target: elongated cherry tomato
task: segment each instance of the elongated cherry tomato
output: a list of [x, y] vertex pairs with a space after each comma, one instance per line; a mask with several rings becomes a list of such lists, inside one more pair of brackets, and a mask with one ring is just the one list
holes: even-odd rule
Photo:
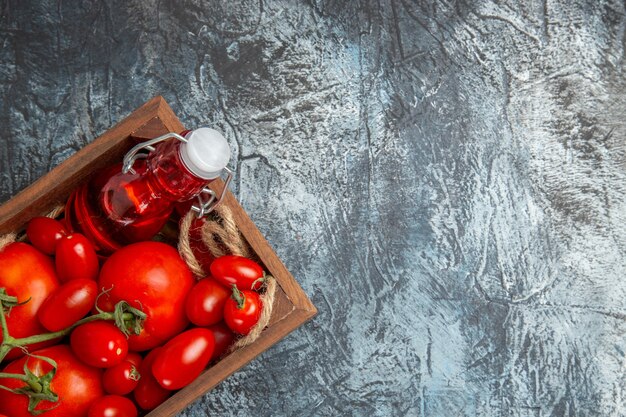
[[64, 237], [58, 243], [56, 249], [56, 269], [58, 277], [61, 282], [66, 282], [75, 279], [87, 279], [96, 280], [98, 275], [99, 267], [98, 259], [93, 245], [85, 236], [75, 233]]
[[49, 255], [54, 255], [56, 248], [56, 246], [61, 239], [68, 234], [62, 223], [54, 219], [46, 217], [34, 217], [28, 224], [26, 231], [27, 236], [32, 245], [41, 251]]
[[121, 395], [127, 395], [135, 389], [139, 381], [141, 376], [136, 366], [127, 360], [125, 360], [117, 365], [106, 369], [103, 376], [103, 385], [106, 392], [110, 394]]
[[54, 332], [67, 328], [85, 316], [94, 305], [97, 294], [97, 285], [95, 281], [87, 279], [77, 279], [68, 282], [55, 290], [48, 296], [38, 311], [37, 315], [40, 323], [49, 331]]
[[178, 335], [165, 344], [162, 349], [156, 357], [152, 366], [152, 373], [157, 382], [164, 388], [171, 390], [181, 389], [198, 377], [208, 364], [213, 352], [215, 342], [213, 334], [210, 330], [203, 328], [195, 328], [186, 331]]
[[258, 290], [262, 285], [264, 274], [262, 267], [250, 259], [241, 256], [233, 255], [226, 255], [216, 259], [211, 265], [210, 270], [213, 277], [218, 281], [229, 288], [234, 284], [241, 290]]
[[208, 328], [213, 334], [215, 341], [215, 348], [211, 360], [212, 361], [220, 359], [228, 350], [232, 344], [235, 338], [235, 335], [223, 321], [208, 327]]
[[92, 404], [90, 408], [89, 407], [88, 417], [137, 417], [138, 412], [132, 401], [124, 397], [116, 395], [108, 395], [97, 399]]
[[70, 345], [73, 351], [80, 360], [89, 365], [100, 368], [106, 368], [114, 366], [122, 362], [125, 358], [128, 352], [128, 343], [126, 337], [114, 324], [103, 321], [93, 321], [78, 326], [72, 333], [70, 337]]
[[170, 396], [171, 392], [160, 385], [156, 380], [152, 374], [151, 368], [156, 358], [162, 349], [161, 347], [158, 347], [149, 352], [147, 356], [144, 359], [140, 368], [140, 372], [142, 376], [137, 386], [133, 392], [135, 400], [141, 409], [146, 410], [151, 410], [155, 408], [165, 401]]
[[191, 322], [197, 326], [208, 326], [220, 322], [223, 318], [224, 305], [231, 294], [230, 289], [226, 287], [209, 277], [197, 282], [187, 296], [186, 305], [186, 311], [187, 317]]
[[224, 319], [229, 328], [236, 333], [246, 336], [258, 321], [260, 317], [262, 309], [262, 302], [258, 293], [248, 290], [239, 291], [233, 284], [232, 290], [233, 294], [226, 303], [224, 313]]

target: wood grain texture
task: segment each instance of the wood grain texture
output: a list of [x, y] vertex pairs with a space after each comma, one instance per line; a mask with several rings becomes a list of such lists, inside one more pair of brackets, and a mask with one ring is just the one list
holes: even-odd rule
[[106, 0], [92, 3], [0, 0], [0, 197], [6, 201], [154, 95], [163, 95], [186, 126], [212, 126], [222, 131], [233, 148], [236, 176], [232, 192], [319, 309], [319, 315], [180, 413], [182, 417], [227, 416], [483, 416], [496, 417], [625, 416], [626, 288], [626, 93], [624, 49], [625, 3], [613, 0], [351, 1], [235, 0], [230, 2], [187, 0], [183, 2]]

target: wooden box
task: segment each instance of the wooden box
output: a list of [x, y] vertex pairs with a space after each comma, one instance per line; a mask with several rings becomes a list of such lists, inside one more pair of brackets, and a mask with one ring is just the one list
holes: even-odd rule
[[[31, 217], [45, 214], [59, 204], [63, 204], [73, 190], [97, 171], [122, 160], [125, 153], [139, 140], [153, 138], [169, 132], [182, 132], [184, 127], [162, 97], [156, 97], [143, 105], [129, 116], [0, 207], [0, 235], [22, 230]], [[278, 284], [270, 323], [254, 343], [233, 352], [208, 369], [191, 384], [175, 394], [159, 407], [151, 412], [148, 416], [173, 416], [206, 392], [315, 315], [316, 309], [296, 281], [288, 271], [235, 198], [228, 192], [222, 204], [228, 205], [243, 236], [271, 275], [275, 277]], [[216, 191], [222, 189], [223, 183], [219, 179], [212, 184]]]

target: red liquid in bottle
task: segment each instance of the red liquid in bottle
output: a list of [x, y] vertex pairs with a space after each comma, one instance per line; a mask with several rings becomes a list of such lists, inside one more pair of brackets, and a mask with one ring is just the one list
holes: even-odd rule
[[130, 243], [152, 239], [162, 228], [171, 214], [176, 203], [189, 200], [198, 195], [211, 180], [199, 177], [190, 171], [181, 158], [180, 147], [184, 143], [173, 138], [157, 145], [146, 159], [138, 159], [133, 166], [132, 172], [122, 173], [122, 163], [99, 172], [94, 179], [77, 190], [68, 201], [66, 210], [68, 222], [72, 228], [85, 234], [98, 248], [101, 252], [110, 253]]

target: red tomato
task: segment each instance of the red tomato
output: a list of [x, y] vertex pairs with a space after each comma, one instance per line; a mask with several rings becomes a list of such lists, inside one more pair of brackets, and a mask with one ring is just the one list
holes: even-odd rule
[[[40, 307], [49, 294], [55, 290], [59, 285], [52, 262], [49, 258], [33, 247], [25, 243], [11, 243], [0, 251], [0, 288], [5, 288], [8, 295], [17, 297], [20, 302], [29, 301], [24, 304], [11, 308], [11, 314], [6, 317], [9, 334], [13, 337], [19, 338], [46, 333], [36, 317]], [[11, 360], [22, 356], [23, 352], [19, 349], [12, 349], [5, 359]], [[28, 346], [31, 351], [55, 343], [50, 341]], [[0, 342], [3, 336], [0, 332]]]
[[194, 283], [192, 273], [174, 248], [162, 243], [149, 241], [137, 243], [126, 246], [114, 253], [104, 264], [99, 279], [99, 287], [112, 290], [98, 299], [98, 306], [106, 311], [112, 311], [115, 303], [124, 300], [147, 314], [142, 333], [138, 335], [130, 335], [129, 340], [130, 349], [134, 351], [144, 351], [160, 345], [185, 329], [188, 323], [185, 313], [185, 300]]
[[98, 275], [99, 265], [98, 259], [93, 244], [84, 236], [78, 232], [62, 238], [57, 245], [56, 250], [56, 269], [59, 279], [64, 282], [76, 279], [87, 279], [96, 280]]
[[258, 293], [248, 290], [239, 291], [236, 287], [233, 286], [233, 296], [227, 300], [224, 312], [224, 319], [229, 328], [236, 333], [246, 336], [258, 321], [262, 310], [262, 302]]
[[224, 322], [219, 323], [208, 327], [208, 328], [213, 334], [215, 341], [215, 348], [211, 360], [212, 361], [216, 360], [220, 358], [226, 353], [233, 342], [236, 336]]
[[157, 382], [164, 388], [171, 390], [176, 390], [184, 387], [197, 378], [205, 368], [211, 358], [214, 348], [215, 342], [213, 334], [210, 330], [202, 328], [193, 328], [178, 335], [165, 344], [162, 349], [156, 357], [152, 366], [152, 373]]
[[217, 323], [223, 319], [224, 305], [231, 294], [231, 290], [209, 277], [201, 280], [197, 282], [189, 293], [186, 302], [186, 311], [187, 317], [191, 322], [197, 326], [208, 326]]
[[171, 392], [162, 387], [156, 380], [152, 374], [151, 368], [156, 358], [162, 349], [161, 347], [152, 349], [144, 359], [140, 368], [140, 372], [142, 376], [137, 386], [133, 392], [135, 400], [141, 409], [146, 410], [151, 410], [155, 408], [165, 401], [170, 396]]
[[74, 329], [70, 337], [70, 345], [73, 351], [80, 360], [91, 366], [102, 368], [108, 368], [116, 365], [122, 362], [125, 358], [128, 352], [128, 343], [126, 337], [114, 324], [104, 321], [93, 321], [81, 325]]
[[[52, 359], [57, 362], [57, 371], [50, 384], [51, 390], [59, 395], [59, 402], [42, 401], [35, 410], [50, 410], [41, 415], [48, 417], [85, 417], [89, 407], [93, 401], [104, 395], [101, 380], [101, 370], [85, 365], [76, 358], [67, 345], [57, 345], [34, 352], [34, 354]], [[24, 395], [14, 394], [4, 390], [0, 390], [0, 413], [9, 414], [13, 417], [33, 417], [28, 411], [28, 398]], [[24, 374], [24, 367], [26, 363], [31, 372], [40, 377], [53, 369], [49, 363], [35, 357], [24, 357], [10, 363], [2, 372]], [[13, 389], [24, 387], [25, 383], [15, 379], [0, 379], [0, 385]]]
[[106, 392], [110, 394], [121, 395], [126, 395], [133, 391], [137, 385], [140, 379], [140, 375], [136, 366], [127, 360], [125, 360], [119, 364], [105, 370], [103, 377], [103, 385]]
[[127, 398], [117, 395], [107, 395], [96, 400], [89, 409], [88, 417], [137, 417], [138, 413], [136, 408], [132, 401]]
[[257, 290], [261, 287], [262, 282], [258, 280], [264, 278], [264, 272], [261, 266], [250, 259], [241, 256], [233, 255], [226, 255], [216, 259], [211, 265], [210, 270], [213, 277], [218, 281], [229, 288], [234, 284], [241, 290]]
[[126, 362], [130, 362], [132, 364], [138, 369], [140, 368], [142, 362], [142, 358], [140, 354], [135, 352], [129, 352], [126, 358], [125, 359]]
[[41, 306], [38, 312], [38, 318], [41, 324], [49, 331], [54, 332], [67, 328], [85, 316], [91, 309], [94, 305], [98, 290], [96, 282], [89, 279], [77, 279], [68, 282], [55, 290], [49, 295]]
[[26, 234], [32, 245], [41, 251], [49, 255], [53, 255], [55, 252], [57, 243], [68, 233], [62, 223], [54, 219], [46, 217], [35, 217], [29, 221], [26, 231]]

